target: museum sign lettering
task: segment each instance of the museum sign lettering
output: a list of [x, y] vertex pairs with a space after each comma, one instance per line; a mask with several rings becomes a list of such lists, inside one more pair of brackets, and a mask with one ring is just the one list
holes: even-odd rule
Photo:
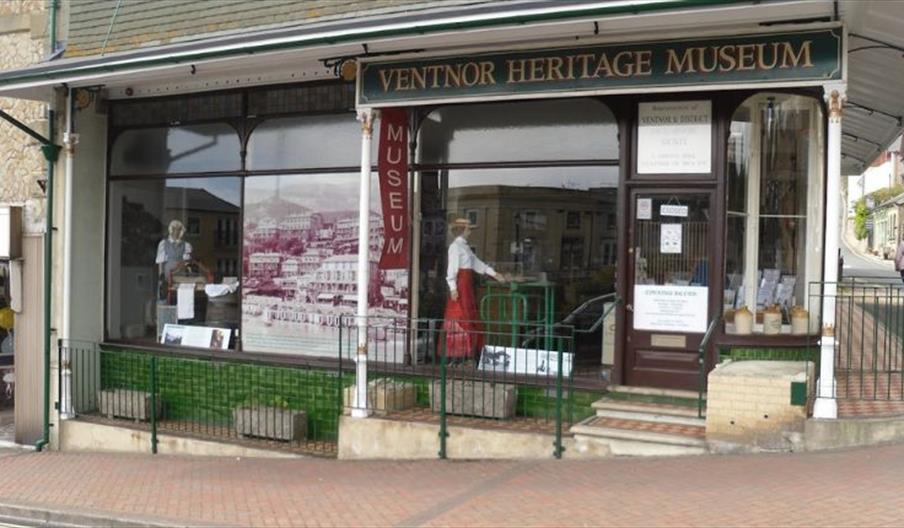
[[817, 31], [651, 43], [642, 43], [484, 54], [466, 57], [450, 57], [411, 61], [375, 62], [363, 64], [359, 98], [361, 105], [372, 105], [514, 94], [620, 90], [646, 87], [773, 83], [791, 85], [838, 79], [842, 78], [842, 45], [841, 30], [837, 28]]

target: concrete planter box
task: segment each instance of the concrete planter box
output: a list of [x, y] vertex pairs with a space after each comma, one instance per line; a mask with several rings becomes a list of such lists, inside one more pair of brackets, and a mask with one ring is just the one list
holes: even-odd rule
[[[150, 420], [151, 396], [149, 392], [125, 389], [98, 390], [98, 403], [100, 413], [110, 418], [116, 417], [133, 419], [137, 421], [146, 421]], [[159, 396], [156, 403], [156, 416], [160, 417], [162, 405]]]
[[306, 412], [297, 410], [272, 407], [239, 407], [233, 409], [233, 422], [236, 433], [241, 436], [250, 437], [267, 438], [288, 441], [306, 439], [307, 419]]
[[[369, 381], [367, 392], [367, 407], [379, 415], [394, 411], [401, 411], [415, 406], [416, 400], [416, 389], [413, 385], [381, 379]], [[354, 402], [355, 385], [344, 388], [343, 397], [343, 403], [346, 414], [349, 414]]]
[[[513, 417], [517, 398], [517, 391], [515, 385], [469, 380], [446, 380], [445, 408], [447, 413], [451, 414], [502, 419], [509, 419]], [[430, 397], [433, 412], [439, 412], [441, 403], [440, 394], [442, 381], [434, 380], [430, 387]]]

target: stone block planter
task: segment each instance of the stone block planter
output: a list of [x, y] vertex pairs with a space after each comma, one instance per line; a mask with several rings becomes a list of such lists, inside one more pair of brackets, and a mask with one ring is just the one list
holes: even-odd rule
[[[98, 403], [100, 413], [110, 418], [116, 417], [133, 419], [137, 421], [150, 421], [151, 396], [149, 392], [126, 389], [109, 389], [98, 391]], [[156, 403], [156, 416], [161, 416], [162, 403], [159, 396]]]
[[[446, 413], [460, 415], [502, 419], [508, 419], [513, 418], [517, 399], [517, 391], [515, 385], [472, 380], [446, 380], [445, 395], [445, 405]], [[430, 386], [430, 397], [433, 412], [439, 412], [441, 403], [440, 392], [442, 384], [441, 380], [434, 380]]]
[[233, 409], [233, 422], [236, 433], [241, 436], [273, 439], [287, 441], [302, 440], [306, 438], [307, 426], [307, 417], [306, 412], [298, 410], [264, 406], [260, 407], [238, 407]]
[[[408, 409], [415, 406], [416, 400], [416, 386], [384, 379], [378, 379], [369, 381], [367, 392], [367, 407], [377, 414], [385, 414], [392, 411], [398, 411]], [[343, 397], [343, 404], [347, 415], [354, 404], [355, 385], [344, 388]]]

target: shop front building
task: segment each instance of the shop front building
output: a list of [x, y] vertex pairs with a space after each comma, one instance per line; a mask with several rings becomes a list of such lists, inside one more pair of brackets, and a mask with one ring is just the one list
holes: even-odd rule
[[[836, 296], [842, 106], [848, 93], [848, 31], [826, 3], [733, 4], [689, 7], [679, 2], [636, 17], [637, 30], [599, 31], [624, 14], [577, 3], [563, 21], [519, 27], [486, 22], [488, 29], [442, 30], [387, 38], [377, 31], [397, 14], [348, 26], [348, 39], [324, 44], [316, 28], [269, 38], [240, 35], [208, 49], [204, 41], [167, 48], [179, 65], [160, 65], [153, 49], [65, 60], [2, 79], [11, 93], [51, 99], [64, 109], [67, 143], [58, 265], [60, 338], [58, 399], [63, 419], [57, 442], [64, 447], [84, 447], [88, 426], [108, 432], [130, 420], [157, 450], [160, 435], [206, 437], [266, 448], [283, 442], [332, 454], [348, 423], [377, 416], [447, 426], [447, 414], [473, 420], [556, 435], [557, 457], [571, 426], [592, 425], [593, 401], [612, 387], [629, 387], [699, 406], [688, 427], [705, 428], [706, 378], [724, 359], [768, 359], [801, 366], [802, 416], [835, 417]], [[513, 6], [484, 16], [523, 16]], [[719, 21], [724, 9], [741, 17], [731, 24]], [[256, 56], [227, 51], [261, 46]], [[694, 16], [709, 22], [691, 30]]]

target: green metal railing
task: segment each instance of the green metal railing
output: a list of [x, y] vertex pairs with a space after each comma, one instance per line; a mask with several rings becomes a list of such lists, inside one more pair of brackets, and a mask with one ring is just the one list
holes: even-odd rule
[[835, 397], [839, 400], [904, 401], [904, 286], [899, 279], [878, 279], [866, 277], [846, 277], [843, 281], [836, 283], [814, 283], [810, 285], [810, 306], [834, 306], [835, 321], [834, 332], [835, 352], [833, 361], [835, 376]]
[[399, 319], [371, 317], [361, 325], [353, 316], [343, 319], [342, 331], [343, 357], [350, 357], [355, 352], [359, 334], [366, 331], [368, 338], [368, 383], [366, 404], [354, 404], [375, 414], [438, 423], [438, 457], [446, 458], [449, 424], [473, 425], [484, 427], [514, 428], [553, 435], [553, 456], [559, 459], [564, 451], [562, 430], [576, 419], [572, 400], [574, 345], [574, 328], [569, 326], [507, 321], [458, 322], [454, 327], [447, 321], [432, 319]]
[[699, 371], [698, 378], [698, 403], [697, 401], [698, 418], [704, 418], [704, 395], [706, 392], [706, 350], [711, 339], [714, 334], [715, 329], [721, 320], [722, 316], [718, 315], [711, 320], [698, 348], [698, 367]]
[[338, 396], [353, 380], [340, 378], [337, 367], [327, 368], [279, 363], [262, 359], [239, 358], [149, 350], [103, 348], [95, 344], [72, 341], [59, 341], [60, 415], [107, 424], [132, 427], [149, 433], [149, 450], [156, 454], [161, 434], [196, 437], [270, 449], [283, 449], [310, 454], [330, 456], [335, 454], [338, 437], [338, 418], [342, 408]]

